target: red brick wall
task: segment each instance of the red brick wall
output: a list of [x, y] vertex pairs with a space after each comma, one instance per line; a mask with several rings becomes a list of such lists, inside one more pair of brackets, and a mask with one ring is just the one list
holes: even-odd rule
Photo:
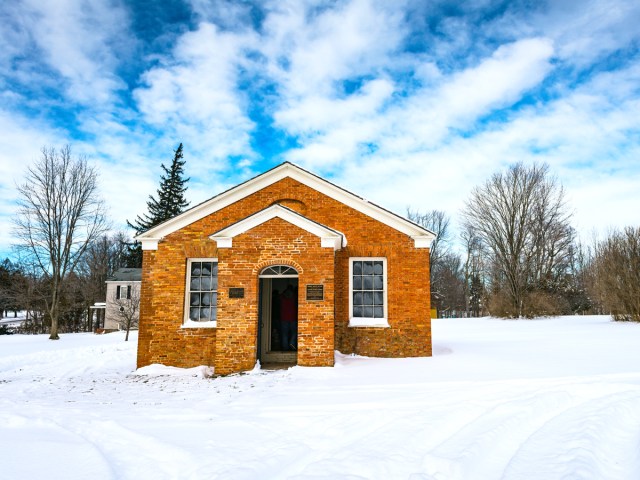
[[[414, 356], [431, 355], [429, 287], [429, 249], [415, 249], [412, 238], [290, 178], [286, 178], [168, 236], [160, 242], [157, 251], [144, 251], [138, 366], [156, 362], [185, 367], [202, 364], [215, 365], [217, 374], [251, 369], [256, 361], [258, 306], [258, 275], [263, 266], [279, 263], [288, 264], [299, 268], [299, 340], [298, 363], [302, 365], [333, 365], [333, 350], [371, 356]], [[388, 320], [391, 328], [348, 328], [349, 301], [348, 257], [387, 257]], [[218, 329], [181, 329], [184, 314], [186, 259], [195, 258], [219, 258], [219, 290]], [[315, 221], [345, 233], [348, 247], [334, 253], [332, 248], [321, 248], [319, 238], [278, 218], [273, 219], [233, 239], [233, 248], [218, 250], [215, 242], [208, 239], [209, 235], [274, 203], [281, 203]], [[308, 283], [325, 285], [325, 302], [305, 302], [304, 293]], [[244, 287], [245, 299], [228, 299], [228, 287]]]

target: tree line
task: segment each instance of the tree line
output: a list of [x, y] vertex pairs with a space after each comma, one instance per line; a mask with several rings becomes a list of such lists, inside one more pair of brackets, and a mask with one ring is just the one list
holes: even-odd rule
[[640, 321], [640, 227], [632, 227], [611, 231], [604, 240], [595, 240], [588, 246], [580, 242], [571, 223], [571, 216], [563, 187], [550, 173], [548, 165], [515, 163], [505, 170], [495, 173], [486, 181], [472, 190], [460, 214], [460, 231], [456, 251], [451, 233], [450, 218], [444, 212], [435, 210], [425, 213], [408, 210], [409, 219], [433, 231], [437, 235], [431, 250], [431, 302], [441, 316], [475, 316], [490, 315], [509, 318], [595, 313], [610, 314], [617, 320]]
[[[450, 218], [445, 212], [408, 210], [407, 217], [437, 234], [430, 248], [431, 305], [438, 309], [440, 316], [474, 316], [489, 315], [511, 318], [567, 314], [608, 313], [618, 320], [640, 321], [640, 227], [627, 227], [587, 246], [580, 244], [571, 223], [571, 216], [563, 188], [551, 174], [548, 165], [517, 163], [494, 174], [472, 190], [460, 215], [459, 234], [454, 238]], [[110, 223], [98, 190], [97, 172], [84, 157], [73, 158], [69, 146], [59, 150], [44, 148], [41, 157], [28, 170], [23, 183], [17, 187], [20, 197], [14, 228], [16, 260], [5, 259], [0, 266], [0, 316], [21, 311], [28, 312], [23, 330], [32, 333], [49, 333], [51, 339], [58, 339], [58, 332], [94, 331], [90, 307], [96, 302], [105, 300], [107, 278], [121, 267], [142, 267], [142, 249], [124, 233], [110, 234]], [[147, 204], [148, 211], [127, 224], [138, 234], [183, 212], [188, 205], [185, 196], [189, 179], [184, 177], [183, 147], [180, 143], [168, 168], [161, 164], [163, 172], [156, 195], [150, 195]]]

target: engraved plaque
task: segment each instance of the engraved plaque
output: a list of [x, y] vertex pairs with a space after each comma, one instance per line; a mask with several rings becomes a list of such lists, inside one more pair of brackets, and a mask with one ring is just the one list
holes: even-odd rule
[[229, 298], [244, 298], [244, 288], [229, 288]]
[[306, 300], [313, 300], [320, 301], [324, 300], [324, 285], [320, 284], [308, 284], [306, 287]]

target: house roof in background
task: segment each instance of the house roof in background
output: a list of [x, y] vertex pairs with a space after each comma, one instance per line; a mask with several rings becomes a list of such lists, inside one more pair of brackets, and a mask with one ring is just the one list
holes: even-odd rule
[[113, 275], [107, 278], [107, 281], [141, 281], [142, 275], [142, 268], [121, 268], [116, 270]]

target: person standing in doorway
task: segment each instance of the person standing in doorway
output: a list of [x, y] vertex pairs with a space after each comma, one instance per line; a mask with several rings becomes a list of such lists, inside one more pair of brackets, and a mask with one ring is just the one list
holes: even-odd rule
[[297, 297], [293, 288], [292, 285], [288, 285], [284, 292], [280, 295], [280, 312], [281, 334], [281, 344], [282, 350], [297, 350]]

